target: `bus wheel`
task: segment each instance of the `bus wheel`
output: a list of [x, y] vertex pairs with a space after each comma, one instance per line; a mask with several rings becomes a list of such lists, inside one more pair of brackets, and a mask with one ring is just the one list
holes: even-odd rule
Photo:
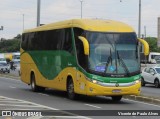
[[143, 76], [141, 79], [141, 86], [145, 86], [145, 82]]
[[45, 89], [46, 88], [42, 87], [36, 85], [35, 76], [33, 73], [31, 76], [31, 88], [33, 92], [44, 91]]
[[74, 84], [72, 79], [69, 79], [67, 82], [67, 94], [69, 99], [74, 100], [76, 97], [76, 95], [74, 91]]
[[122, 96], [112, 96], [112, 100], [115, 102], [119, 102], [122, 98]]

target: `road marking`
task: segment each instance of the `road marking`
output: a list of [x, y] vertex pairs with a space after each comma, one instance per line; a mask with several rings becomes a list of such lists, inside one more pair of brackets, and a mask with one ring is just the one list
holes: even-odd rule
[[127, 99], [123, 99], [125, 100], [129, 100], [129, 101], [141, 103], [149, 105], [155, 106], [160, 108], [160, 105], [158, 105], [147, 103], [139, 101]]
[[5, 103], [26, 103], [24, 102], [18, 102], [15, 100], [2, 100], [4, 101], [0, 100], [0, 104], [1, 102], [3, 103], [7, 102]]
[[15, 107], [13, 106], [18, 107], [39, 107], [41, 106], [33, 105], [15, 105], [11, 104], [13, 105], [9, 104], [0, 104], [2, 106], [8, 106], [13, 107], [11, 106]]
[[40, 93], [38, 93], [38, 94], [46, 96], [50, 96], [48, 94]]
[[40, 117], [36, 116], [32, 116], [26, 119], [40, 119], [44, 117], [42, 116]]
[[94, 105], [87, 104], [83, 104], [91, 107], [100, 108], [102, 108]]
[[17, 87], [9, 86], [11, 88], [15, 88]]
[[[26, 105], [24, 106], [23, 104], [24, 107], [40, 107], [46, 109], [55, 110], [59, 110], [61, 112], [72, 115], [74, 116], [49, 116], [52, 117], [56, 117], [65, 118], [69, 118], [84, 119], [91, 119], [91, 118], [83, 116], [76, 115], [76, 114], [65, 111], [62, 111], [59, 109], [54, 108], [39, 104], [27, 101], [23, 100], [10, 98], [2, 96], [0, 96], [1, 99], [6, 99], [11, 100], [24, 102], [29, 104], [30, 105]], [[14, 106], [22, 106], [22, 105], [13, 105]], [[0, 104], [1, 105], [7, 105], [5, 104]], [[12, 105], [8, 105], [8, 106], [12, 106]], [[33, 105], [35, 106], [32, 106]]]
[[6, 79], [14, 81], [12, 80], [14, 80], [18, 82], [21, 82], [21, 80], [17, 79], [13, 79], [16, 77], [11, 78], [7, 77], [0, 77], [0, 79]]

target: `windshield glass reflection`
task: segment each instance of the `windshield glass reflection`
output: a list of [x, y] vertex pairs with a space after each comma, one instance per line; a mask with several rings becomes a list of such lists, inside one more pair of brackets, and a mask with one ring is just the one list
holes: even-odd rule
[[90, 46], [89, 64], [89, 69], [98, 72], [102, 72], [108, 74], [129, 74], [140, 70], [138, 51], [137, 40], [135, 33], [105, 33], [91, 32], [87, 32], [87, 38], [89, 42]]

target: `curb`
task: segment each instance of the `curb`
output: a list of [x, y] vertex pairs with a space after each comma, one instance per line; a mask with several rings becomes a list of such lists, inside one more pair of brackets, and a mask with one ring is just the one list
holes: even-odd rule
[[160, 105], [160, 99], [156, 99], [153, 97], [154, 98], [143, 96], [138, 96], [132, 95], [128, 95], [123, 97], [126, 99], [128, 99], [137, 101], [149, 103], [153, 104]]

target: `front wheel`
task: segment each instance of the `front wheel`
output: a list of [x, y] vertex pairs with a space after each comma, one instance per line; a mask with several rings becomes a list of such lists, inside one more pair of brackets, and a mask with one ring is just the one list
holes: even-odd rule
[[115, 102], [119, 102], [122, 98], [122, 96], [112, 96], [112, 100]]
[[76, 95], [74, 91], [74, 84], [72, 79], [70, 79], [67, 84], [67, 92], [68, 98], [72, 100], [76, 99]]
[[156, 88], [159, 88], [160, 87], [159, 80], [157, 78], [154, 83]]

